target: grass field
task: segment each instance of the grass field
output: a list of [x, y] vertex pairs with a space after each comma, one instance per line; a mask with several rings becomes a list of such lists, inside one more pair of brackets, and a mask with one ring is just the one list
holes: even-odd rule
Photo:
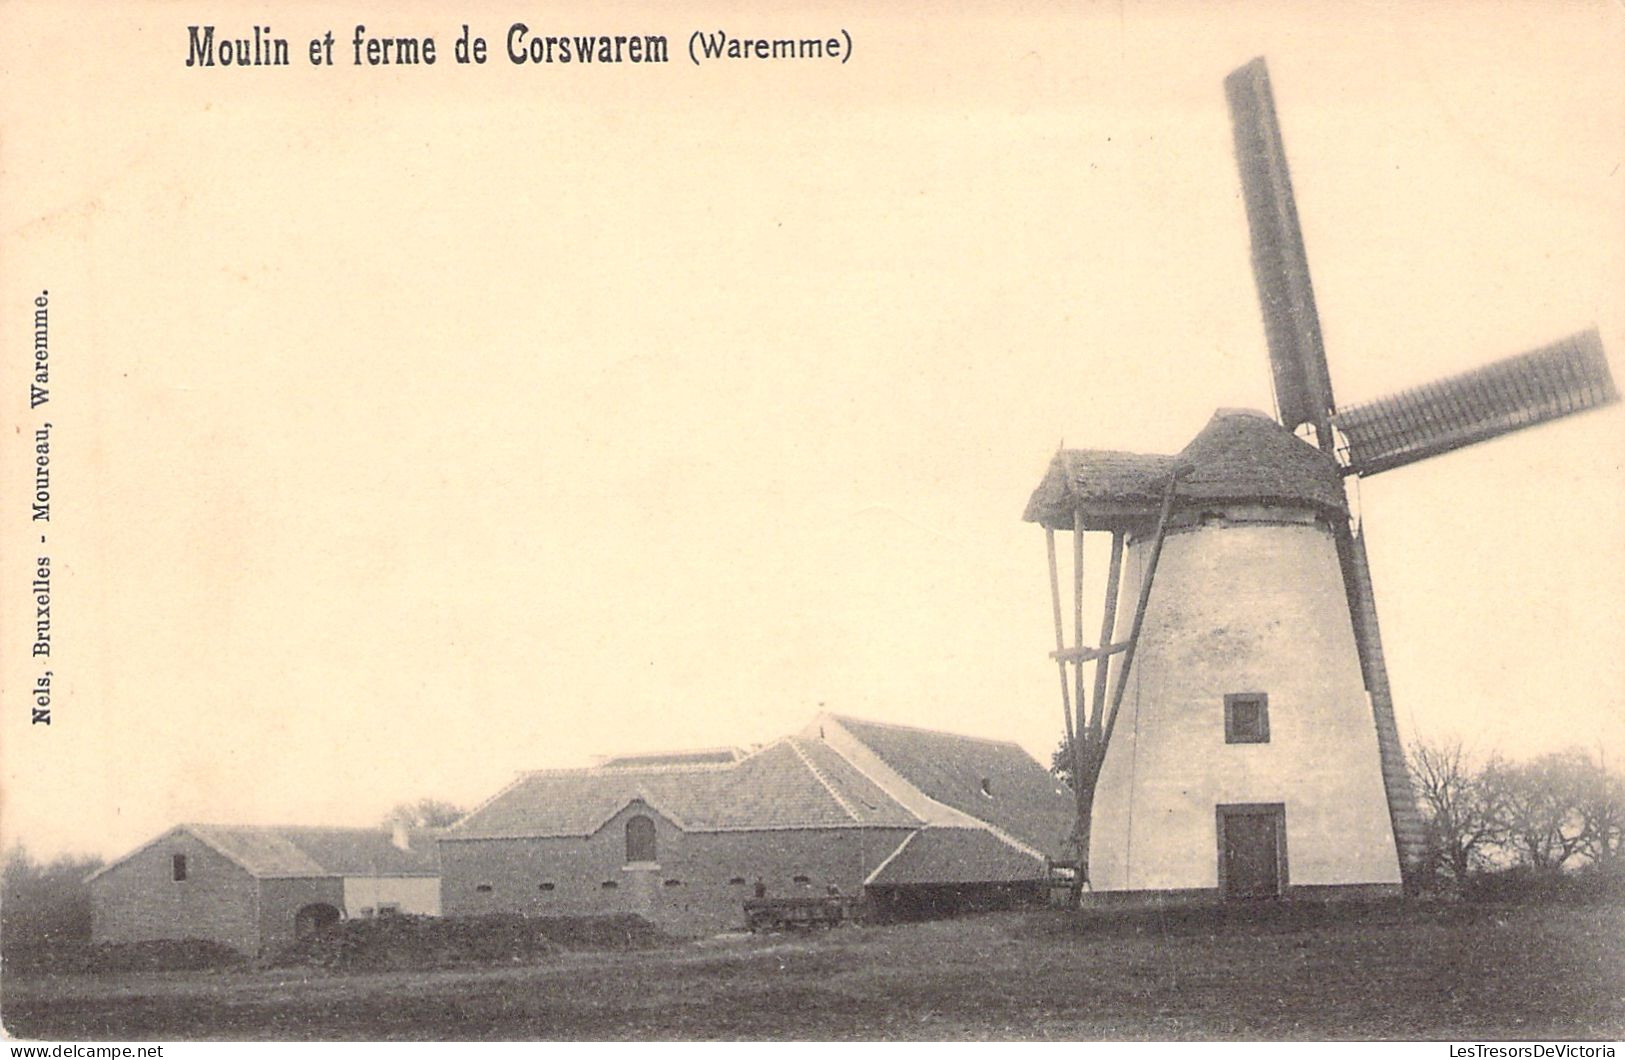
[[1625, 1035], [1625, 909], [1618, 906], [1440, 906], [1384, 904], [1342, 907], [1287, 906], [1104, 919], [1051, 910], [986, 915], [926, 923], [842, 928], [822, 934], [705, 940], [638, 952], [560, 954], [534, 965], [459, 971], [338, 975], [288, 970], [14, 978], [5, 982], [0, 1007], [7, 1030], [17, 1037], [73, 1040], [302, 1039], [1447, 1039], [1451, 1040], [1617, 1038]]

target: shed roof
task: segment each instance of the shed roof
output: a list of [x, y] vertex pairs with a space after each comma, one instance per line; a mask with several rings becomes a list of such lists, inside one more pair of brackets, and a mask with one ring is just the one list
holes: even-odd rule
[[409, 850], [395, 846], [393, 832], [379, 829], [328, 827], [231, 825], [188, 823], [177, 826], [99, 870], [86, 879], [93, 879], [171, 835], [188, 833], [257, 878], [303, 878], [337, 876], [438, 876], [440, 871], [434, 830], [413, 830], [408, 834]]
[[1254, 410], [1219, 409], [1193, 441], [1177, 455], [1143, 454], [1111, 450], [1063, 450], [1057, 453], [1028, 504], [1024, 519], [1055, 529], [1072, 529], [1074, 509], [1082, 511], [1087, 529], [1125, 526], [1154, 516], [1171, 473], [1177, 466], [1183, 470], [1176, 493], [1176, 509], [1212, 502], [1248, 502], [1310, 508], [1331, 513], [1347, 513], [1339, 467], [1316, 448], [1293, 435], [1265, 413]]
[[973, 828], [928, 827], [910, 835], [898, 849], [872, 873], [866, 883], [872, 885], [951, 884], [1028, 881], [1047, 878], [1047, 866], [1043, 861], [1001, 839], [990, 830]]

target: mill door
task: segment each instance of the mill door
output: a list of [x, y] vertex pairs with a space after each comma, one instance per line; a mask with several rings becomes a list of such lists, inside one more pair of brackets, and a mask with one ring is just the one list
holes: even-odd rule
[[1217, 807], [1217, 818], [1220, 892], [1224, 898], [1255, 899], [1280, 897], [1286, 884], [1284, 809], [1283, 804], [1242, 804]]

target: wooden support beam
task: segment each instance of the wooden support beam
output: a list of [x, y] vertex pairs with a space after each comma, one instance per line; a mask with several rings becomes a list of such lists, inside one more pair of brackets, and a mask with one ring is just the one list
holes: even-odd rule
[[[1125, 535], [1119, 530], [1112, 533], [1112, 547], [1102, 625], [1098, 644], [1109, 645], [1115, 630], [1115, 613], [1117, 608]], [[1127, 650], [1126, 641], [1097, 656], [1088, 738], [1095, 743], [1100, 742], [1109, 669], [1109, 655], [1118, 650]]]
[[1064, 663], [1085, 663], [1126, 651], [1129, 642], [1125, 641], [1110, 645], [1105, 650], [1093, 647], [1071, 648], [1049, 653], [1051, 658]]
[[1046, 528], [1046, 539], [1053, 614], [1057, 651], [1051, 657], [1057, 657], [1062, 695], [1065, 725], [1064, 736], [1069, 750], [1075, 749], [1076, 737], [1074, 729], [1069, 686], [1065, 660], [1058, 658], [1065, 651], [1064, 630], [1059, 592], [1058, 573], [1054, 530]]
[[[1084, 524], [1082, 509], [1078, 506], [1073, 513], [1074, 647], [1080, 651], [1084, 648], [1083, 627], [1084, 603]], [[1080, 739], [1088, 739], [1088, 733], [1084, 732], [1086, 702], [1084, 690], [1083, 663], [1081, 659], [1074, 663], [1075, 671], [1075, 691], [1073, 700], [1076, 705], [1076, 718]]]
[[1109, 742], [1113, 733], [1130, 673], [1160, 555], [1165, 539], [1178, 481], [1182, 473], [1188, 473], [1188, 469], [1176, 469], [1168, 480], [1159, 514], [1152, 548], [1141, 584], [1134, 617], [1113, 692], [1109, 716], [1106, 721], [1100, 744], [1102, 751]]
[[[1096, 756], [1095, 749], [1089, 743], [1092, 733], [1085, 728], [1084, 668], [1083, 613], [1083, 546], [1085, 529], [1081, 506], [1073, 510], [1074, 574], [1074, 657], [1078, 736], [1072, 745], [1071, 761], [1075, 803], [1074, 842], [1085, 863], [1089, 844], [1091, 807], [1094, 789], [1091, 774]], [[1082, 883], [1074, 880], [1074, 892]]]

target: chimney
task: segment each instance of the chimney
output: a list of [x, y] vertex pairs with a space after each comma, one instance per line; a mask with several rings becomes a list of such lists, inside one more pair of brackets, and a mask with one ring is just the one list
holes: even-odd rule
[[403, 851], [411, 851], [408, 824], [398, 820], [392, 823], [391, 834], [391, 844]]

